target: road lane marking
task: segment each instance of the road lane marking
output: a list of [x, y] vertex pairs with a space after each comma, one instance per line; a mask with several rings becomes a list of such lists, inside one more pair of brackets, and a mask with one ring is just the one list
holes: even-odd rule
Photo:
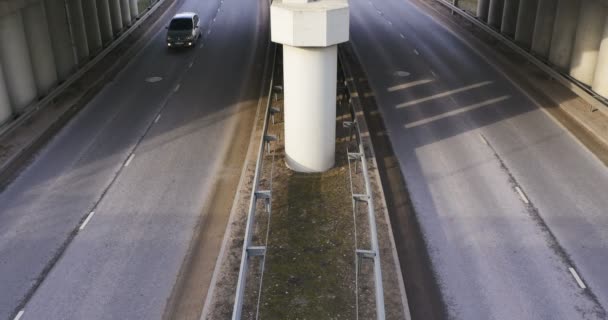
[[188, 67], [188, 68], [192, 68], [192, 67], [194, 63], [195, 62], [191, 62]]
[[467, 86], [447, 91], [440, 93], [427, 97], [407, 102], [402, 103], [397, 105], [396, 108], [402, 108], [433, 100], [449, 96], [466, 91], [478, 88], [489, 85], [494, 82], [491, 81], [482, 82]]
[[521, 189], [520, 187], [516, 186], [515, 188], [521, 199], [527, 204], [529, 204], [529, 200], [528, 199]]
[[173, 91], [176, 92], [180, 89], [181, 85], [182, 84], [177, 84]]
[[[410, 129], [422, 125], [427, 124], [447, 118], [462, 114], [480, 108], [487, 106], [509, 99], [510, 96], [506, 95], [508, 96], [504, 96], [488, 100], [463, 107], [441, 114], [433, 116], [420, 120], [405, 124], [405, 128]], [[482, 135], [482, 139], [485, 140], [485, 139]], [[488, 144], [486, 140], [486, 144]]]
[[79, 229], [80, 231], [84, 229], [92, 218], [95, 213], [95, 211], [91, 211], [85, 220], [81, 225]]
[[432, 70], [430, 71], [433, 77], [437, 78], [437, 77], [436, 73]]
[[154, 123], [158, 123], [159, 119], [160, 121], [161, 115], [162, 114], [158, 114], [154, 121]]
[[400, 34], [400, 37], [403, 39], [405, 39], [405, 36], [402, 34]]
[[570, 267], [569, 270], [573, 277], [574, 277], [580, 288], [585, 289], [587, 288], [585, 284], [580, 277], [574, 268]]
[[419, 55], [419, 52], [415, 49], [412, 51], [417, 55]]
[[387, 20], [390, 26], [391, 25], [393, 24], [392, 21], [388, 20]]
[[489, 144], [485, 137], [480, 133], [479, 135], [481, 140], [482, 140], [483, 143], [489, 146]]
[[127, 160], [124, 166], [124, 167], [128, 167], [134, 156], [134, 154], [131, 154]]
[[162, 80], [162, 77], [159, 77], [155, 76], [153, 77], [149, 77], [144, 80], [149, 83], [153, 83], [158, 82]]
[[397, 85], [387, 88], [388, 93], [389, 92], [395, 92], [395, 91], [407, 89], [415, 86], [429, 83], [433, 81], [434, 80], [428, 79], [421, 79], [423, 80], [418, 80], [405, 83]]
[[410, 75], [410, 73], [405, 71], [395, 71], [393, 75], [397, 77], [406, 77]]
[[17, 315], [15, 316], [14, 320], [18, 320], [23, 316], [24, 312], [24, 310], [20, 310], [22, 311], [19, 311]]

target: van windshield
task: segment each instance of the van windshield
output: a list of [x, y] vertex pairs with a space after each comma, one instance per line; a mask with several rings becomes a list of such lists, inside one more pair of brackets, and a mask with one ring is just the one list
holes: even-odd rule
[[176, 18], [171, 21], [169, 26], [169, 30], [191, 30], [193, 26], [192, 20], [189, 18]]

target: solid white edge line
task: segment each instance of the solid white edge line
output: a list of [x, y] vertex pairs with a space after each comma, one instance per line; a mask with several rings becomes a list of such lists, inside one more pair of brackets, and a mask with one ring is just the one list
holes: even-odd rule
[[515, 188], [517, 192], [523, 201], [527, 204], [529, 204], [529, 200], [528, 199], [521, 189], [520, 187], [516, 186]]
[[79, 230], [83, 230], [87, 225], [92, 218], [95, 213], [95, 211], [91, 211], [93, 212], [90, 212], [88, 216], [82, 224], [79, 229]]
[[182, 84], [177, 84], [173, 91], [176, 92], [180, 89], [181, 85]]
[[18, 320], [23, 316], [24, 312], [24, 310], [20, 310], [16, 316], [15, 316], [14, 320]]
[[570, 267], [569, 270], [573, 277], [574, 277], [580, 288], [585, 289], [587, 288], [585, 284], [580, 277], [577, 272], [574, 268]]
[[129, 165], [132, 160], [134, 156], [134, 154], [131, 154], [127, 160], [124, 166], [126, 167], [129, 166]]
[[154, 123], [158, 123], [159, 119], [160, 121], [161, 115], [162, 114], [158, 114], [154, 121]]

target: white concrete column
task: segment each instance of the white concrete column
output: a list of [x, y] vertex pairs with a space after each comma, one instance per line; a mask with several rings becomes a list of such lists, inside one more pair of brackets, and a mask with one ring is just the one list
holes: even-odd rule
[[534, 29], [537, 6], [538, 6], [538, 0], [520, 0], [518, 12], [517, 23], [515, 35], [515, 41], [525, 48], [530, 48], [531, 46]]
[[584, 0], [581, 4], [581, 8], [577, 30], [570, 65], [570, 75], [579, 81], [589, 86], [593, 83], [602, 34], [606, 17], [606, 10], [603, 4], [595, 0]]
[[130, 0], [130, 5], [131, 19], [134, 20], [139, 16], [139, 13], [138, 0]]
[[113, 35], [110, 5], [108, 0], [97, 0], [97, 5], [99, 25], [102, 42], [105, 45], [113, 40]]
[[121, 7], [121, 11], [123, 27], [126, 27], [131, 25], [131, 17], [130, 0], [121, 0], [120, 7]]
[[121, 0], [109, 0], [110, 9], [111, 13], [112, 24], [113, 34], [115, 35], [121, 32], [123, 28], [122, 17], [122, 11], [120, 3]]
[[15, 113], [19, 113], [37, 98], [37, 90], [31, 63], [21, 12], [16, 11], [7, 15], [0, 17], [0, 40], [0, 62], [2, 66], [11, 104]]
[[501, 28], [501, 33], [510, 37], [514, 37], [516, 29], [519, 4], [519, 0], [505, 0]]
[[549, 57], [549, 61], [558, 69], [562, 71], [568, 71], [569, 69], [573, 46], [577, 27], [580, 8], [580, 0], [558, 0], [557, 10], [552, 37]]
[[78, 63], [80, 63], [87, 60], [90, 54], [89, 49], [85, 23], [82, 5], [82, 0], [67, 0], [68, 4], [68, 11], [71, 27], [73, 39], [72, 39], [75, 45], [77, 54]]
[[59, 80], [66, 80], [72, 72], [74, 72], [76, 64], [74, 48], [71, 37], [71, 33], [66, 12], [65, 0], [46, 0], [45, 5], [51, 40], [57, 73]]
[[597, 66], [595, 72], [594, 80], [592, 88], [596, 92], [602, 96], [608, 99], [608, 17], [604, 24], [604, 29], [599, 52]]
[[488, 20], [488, 24], [493, 27], [500, 30], [502, 22], [503, 11], [504, 7], [504, 0], [490, 0]]
[[84, 21], [86, 30], [88, 47], [89, 47], [89, 53], [94, 54], [101, 50], [102, 46], [102, 41], [99, 22], [96, 0], [81, 0], [83, 9]]
[[555, 16], [557, 11], [557, 0], [539, 0], [535, 22], [534, 31], [531, 49], [534, 53], [544, 58], [548, 58], [549, 54], [555, 20]]
[[2, 64], [0, 62], [0, 126], [6, 123], [10, 120], [12, 115], [12, 111], [10, 103], [10, 99], [8, 93], [8, 89], [7, 89], [2, 68]]
[[479, 19], [483, 21], [487, 21], [489, 12], [490, 0], [478, 0], [477, 6], [476, 15]]
[[56, 84], [58, 79], [52, 45], [48, 27], [46, 13], [42, 2], [35, 2], [23, 9], [23, 15], [26, 37], [28, 42], [30, 55], [37, 88], [39, 95], [46, 95]]
[[293, 0], [289, 2], [273, 3], [271, 7], [271, 41], [283, 44], [285, 135], [285, 143], [286, 161], [289, 168], [299, 172], [323, 172], [334, 166], [335, 158], [336, 91], [337, 73], [337, 44], [348, 41], [349, 15], [347, 1], [322, 1], [309, 2]]

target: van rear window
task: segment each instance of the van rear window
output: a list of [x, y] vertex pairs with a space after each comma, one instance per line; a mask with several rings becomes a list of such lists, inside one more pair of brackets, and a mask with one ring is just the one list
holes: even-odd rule
[[169, 29], [172, 30], [191, 30], [193, 26], [192, 20], [189, 18], [175, 18], [170, 22]]

